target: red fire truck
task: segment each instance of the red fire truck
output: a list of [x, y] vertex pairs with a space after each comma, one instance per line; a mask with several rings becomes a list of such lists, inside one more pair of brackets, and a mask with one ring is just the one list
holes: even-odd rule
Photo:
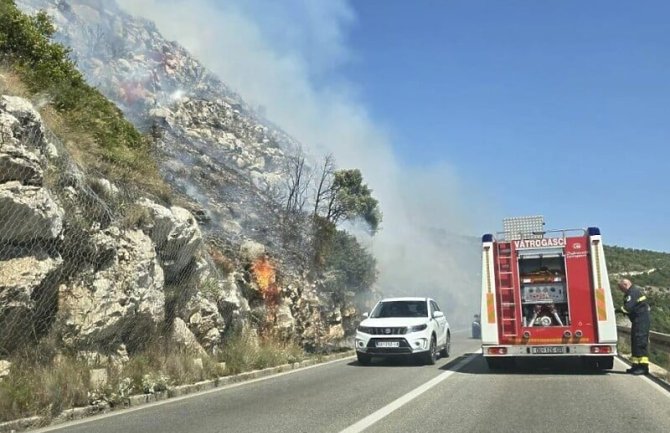
[[615, 314], [603, 250], [602, 239], [598, 228], [592, 227], [586, 229], [545, 231], [542, 217], [506, 218], [504, 232], [484, 235], [482, 239], [482, 278], [481, 323], [482, 353], [491, 369], [512, 367], [518, 357], [580, 357], [588, 368], [611, 369], [616, 352], [617, 334]]

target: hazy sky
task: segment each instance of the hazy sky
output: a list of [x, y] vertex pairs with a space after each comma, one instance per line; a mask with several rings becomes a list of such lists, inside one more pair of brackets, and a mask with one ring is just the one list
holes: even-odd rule
[[[386, 227], [421, 216], [428, 223], [475, 235], [499, 229], [504, 216], [543, 214], [550, 228], [600, 226], [607, 242], [625, 246], [670, 251], [667, 156], [670, 133], [670, 31], [670, 4], [663, 1], [619, 2], [592, 0], [517, 1], [295, 0], [195, 0], [123, 0], [119, 3], [158, 21], [160, 31], [184, 44], [252, 104], [265, 106], [268, 117], [310, 146], [335, 151], [341, 166], [360, 166], [374, 189], [386, 203]], [[408, 214], [397, 219], [388, 212], [399, 212]]]

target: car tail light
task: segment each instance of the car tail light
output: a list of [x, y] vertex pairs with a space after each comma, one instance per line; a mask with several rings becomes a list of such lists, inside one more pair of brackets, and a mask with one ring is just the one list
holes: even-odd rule
[[487, 353], [489, 354], [496, 355], [503, 355], [507, 354], [507, 348], [505, 347], [491, 347], [487, 349]]
[[612, 353], [612, 349], [611, 346], [591, 346], [590, 349], [591, 353], [596, 354], [607, 354]]

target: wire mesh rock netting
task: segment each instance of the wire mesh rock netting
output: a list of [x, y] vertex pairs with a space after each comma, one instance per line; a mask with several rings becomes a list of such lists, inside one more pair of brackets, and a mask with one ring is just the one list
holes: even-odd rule
[[[320, 324], [322, 309], [316, 296], [310, 301], [296, 287], [278, 289], [274, 274], [264, 293], [265, 276], [259, 270], [275, 269], [267, 264], [268, 255], [261, 244], [250, 243], [239, 248], [242, 259], [228, 256], [206, 241], [195, 218], [187, 209], [151, 200], [131, 185], [111, 181], [74, 161], [71, 145], [63, 143], [44, 127], [40, 115], [28, 101], [17, 97], [0, 96], [0, 421], [36, 414], [54, 415], [71, 405], [113, 404], [131, 393], [156, 392], [167, 387], [242, 370], [298, 360], [304, 353], [293, 337], [329, 333]], [[272, 335], [258, 332], [264, 328], [281, 331]], [[298, 310], [304, 317], [297, 321]]]

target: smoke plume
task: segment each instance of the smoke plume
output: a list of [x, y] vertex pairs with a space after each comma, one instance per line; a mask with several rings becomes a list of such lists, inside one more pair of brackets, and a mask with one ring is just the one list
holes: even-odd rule
[[378, 260], [380, 273], [379, 288], [385, 295], [433, 295], [450, 315], [450, 320], [464, 322], [479, 309], [480, 266], [475, 228], [471, 225], [485, 212], [446, 161], [429, 167], [408, 166], [398, 159], [387, 133], [370, 117], [363, 101], [357, 97], [356, 87], [340, 74], [341, 66], [356, 58], [356, 53], [347, 44], [347, 34], [358, 21], [355, 12], [348, 0], [327, 0], [317, 1], [289, 0], [278, 2], [255, 0], [231, 0], [224, 2], [209, 0], [118, 0], [119, 4], [129, 12], [152, 20], [166, 37], [178, 41], [253, 106], [299, 141], [314, 155], [332, 152], [340, 168], [360, 168], [366, 181], [380, 202], [384, 216], [382, 230], [368, 242]]

